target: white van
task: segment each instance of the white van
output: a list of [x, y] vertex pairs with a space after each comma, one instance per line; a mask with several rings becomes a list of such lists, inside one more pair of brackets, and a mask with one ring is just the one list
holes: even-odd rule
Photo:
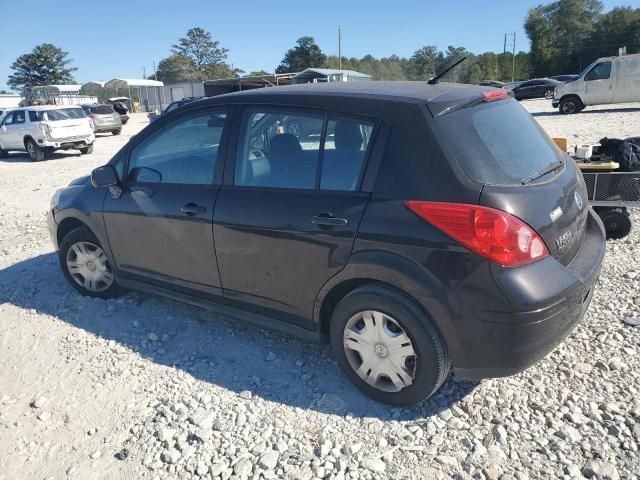
[[553, 107], [559, 107], [560, 113], [571, 114], [579, 112], [589, 105], [613, 104], [631, 102], [640, 102], [640, 53], [615, 57], [600, 58], [586, 68], [576, 80], [570, 81], [559, 86], [555, 90], [552, 103]]

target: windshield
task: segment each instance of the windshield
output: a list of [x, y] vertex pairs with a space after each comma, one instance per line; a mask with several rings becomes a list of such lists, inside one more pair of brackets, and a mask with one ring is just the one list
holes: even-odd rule
[[86, 114], [82, 108], [67, 108], [63, 109], [48, 110], [42, 112], [38, 112], [40, 119], [44, 118], [43, 115], [46, 115], [46, 120], [51, 121], [56, 121], [74, 119], [82, 118], [86, 116]]
[[472, 179], [484, 184], [503, 185], [521, 184], [523, 180], [564, 159], [562, 153], [530, 114], [525, 111], [515, 100], [502, 100], [462, 110], [440, 117], [439, 121], [445, 133], [446, 140], [465, 173]]
[[578, 77], [582, 77], [594, 66], [596, 62], [594, 62], [590, 64], [584, 69], [579, 73]]
[[113, 114], [114, 110], [112, 106], [110, 105], [99, 105], [95, 106], [90, 106], [89, 108], [91, 112], [91, 113], [98, 114]]

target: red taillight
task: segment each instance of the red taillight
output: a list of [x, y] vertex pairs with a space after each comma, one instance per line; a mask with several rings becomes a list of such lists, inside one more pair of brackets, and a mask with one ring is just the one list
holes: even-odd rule
[[508, 90], [504, 89], [497, 89], [488, 91], [482, 93], [483, 97], [486, 102], [491, 102], [504, 99], [509, 98], [510, 95]]
[[515, 216], [503, 211], [487, 207], [467, 204], [419, 201], [406, 201], [407, 208], [470, 250], [498, 264], [509, 267], [523, 265], [542, 258], [550, 254], [543, 240], [531, 227]]

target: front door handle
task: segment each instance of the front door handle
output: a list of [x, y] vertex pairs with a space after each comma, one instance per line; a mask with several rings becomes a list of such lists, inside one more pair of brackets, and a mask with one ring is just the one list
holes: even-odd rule
[[205, 207], [199, 206], [194, 203], [188, 203], [181, 207], [181, 212], [185, 213], [186, 215], [193, 216], [195, 215], [204, 213], [207, 209]]
[[322, 213], [318, 215], [311, 218], [311, 222], [312, 224], [326, 227], [330, 227], [346, 225], [348, 224], [348, 220], [344, 218], [339, 218], [330, 213]]

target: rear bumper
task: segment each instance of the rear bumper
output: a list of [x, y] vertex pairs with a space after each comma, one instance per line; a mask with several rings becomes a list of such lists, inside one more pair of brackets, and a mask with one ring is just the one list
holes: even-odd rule
[[[458, 328], [460, 351], [453, 353], [455, 376], [466, 379], [476, 379], [511, 375], [524, 370], [543, 358], [568, 336], [587, 311], [599, 276], [605, 251], [605, 235], [601, 222], [591, 209], [587, 224], [587, 234], [583, 245], [570, 265], [564, 266], [551, 257], [517, 269], [506, 269], [490, 264], [473, 275], [458, 293], [464, 323], [460, 321]], [[487, 292], [495, 292], [487, 301]]]
[[38, 145], [42, 147], [47, 147], [57, 149], [61, 149], [82, 148], [92, 144], [96, 137], [92, 134], [88, 135], [82, 135], [64, 138], [45, 138], [37, 140]]
[[100, 124], [94, 123], [94, 132], [97, 133], [106, 132], [110, 132], [118, 130], [122, 128], [122, 124], [121, 123], [117, 123], [113, 122], [115, 123], [104, 124]]

